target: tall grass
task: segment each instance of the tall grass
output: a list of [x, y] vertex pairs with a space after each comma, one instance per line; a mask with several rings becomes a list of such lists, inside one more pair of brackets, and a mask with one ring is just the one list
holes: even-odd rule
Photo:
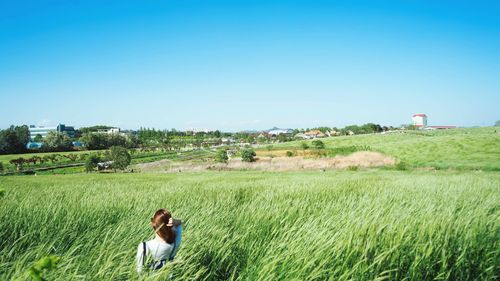
[[262, 173], [258, 172], [228, 172], [173, 175], [143, 174], [40, 176], [2, 177], [0, 183], [5, 192], [0, 202], [0, 280], [26, 280], [29, 267], [43, 256], [52, 255], [61, 257], [59, 267], [47, 274], [48, 280], [122, 280], [139, 279], [134, 272], [134, 256], [138, 243], [153, 236], [148, 220], [157, 208], [166, 207], [183, 220], [185, 227], [183, 244], [176, 260], [164, 270], [144, 277], [153, 280], [164, 280], [173, 272], [175, 280], [427, 280], [435, 279], [454, 280], [498, 280], [500, 253], [500, 173], [466, 173], [444, 172], [353, 171], [345, 172]]

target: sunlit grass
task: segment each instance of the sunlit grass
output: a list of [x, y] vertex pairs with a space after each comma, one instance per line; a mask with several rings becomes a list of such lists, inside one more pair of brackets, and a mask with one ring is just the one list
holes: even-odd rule
[[500, 237], [500, 174], [493, 172], [432, 172], [362, 171], [285, 173], [263, 173], [246, 171], [173, 175], [117, 174], [22, 176], [0, 178], [0, 189], [6, 189], [0, 203], [0, 280], [25, 279], [27, 270], [40, 258], [49, 255], [61, 256], [59, 267], [48, 274], [51, 279], [66, 280], [128, 280], [137, 278], [133, 267], [135, 251], [138, 243], [153, 236], [147, 220], [157, 208], [166, 207], [185, 222], [183, 245], [175, 262], [151, 278], [163, 280], [173, 271], [176, 280], [196, 279], [211, 280], [370, 280], [387, 278], [391, 280], [427, 280], [436, 279], [459, 280], [494, 280], [498, 278], [500, 254], [498, 242]]
[[[500, 171], [500, 129], [496, 127], [484, 127], [482, 128], [445, 130], [435, 131], [410, 131], [403, 133], [379, 134], [334, 137], [322, 139], [328, 149], [357, 146], [368, 146], [372, 150], [381, 152], [405, 162], [415, 167], [433, 167], [439, 169], [480, 170]], [[272, 145], [274, 149], [301, 149], [302, 141], [291, 142]]]

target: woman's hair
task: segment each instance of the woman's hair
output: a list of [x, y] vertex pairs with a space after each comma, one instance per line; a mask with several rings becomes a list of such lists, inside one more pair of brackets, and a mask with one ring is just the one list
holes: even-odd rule
[[159, 209], [159, 210], [155, 212], [154, 216], [151, 218], [152, 226], [157, 234], [166, 242], [170, 244], [174, 242], [175, 241], [175, 237], [176, 235], [174, 229], [173, 231], [173, 227], [169, 221], [172, 217], [170, 212], [168, 210], [164, 209]]

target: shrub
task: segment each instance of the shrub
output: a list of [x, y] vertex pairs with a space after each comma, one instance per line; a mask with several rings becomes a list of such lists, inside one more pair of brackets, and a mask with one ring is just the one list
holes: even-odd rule
[[4, 172], [4, 167], [2, 162], [0, 162], [0, 173]]
[[359, 168], [359, 166], [348, 166], [347, 169], [349, 171], [357, 171]]
[[56, 256], [46, 256], [37, 261], [28, 271], [29, 276], [34, 280], [39, 281], [47, 280], [44, 277], [45, 273], [52, 270], [56, 268], [60, 260], [60, 257]]
[[293, 157], [294, 155], [295, 154], [291, 151], [286, 151], [286, 156], [289, 157]]
[[302, 142], [301, 145], [302, 149], [305, 150], [309, 149], [309, 145], [305, 142]]
[[228, 157], [227, 150], [223, 149], [219, 149], [221, 150], [218, 150], [215, 156], [215, 162], [220, 163], [227, 163], [228, 159]]
[[408, 170], [408, 166], [406, 162], [400, 161], [395, 165], [395, 169], [398, 170], [402, 171], [407, 170]]
[[317, 149], [323, 149], [325, 148], [325, 144], [320, 140], [314, 140], [313, 142], [312, 140], [312, 145]]
[[98, 163], [102, 161], [101, 160], [99, 156], [95, 154], [91, 154], [90, 156], [86, 158], [85, 163], [85, 171], [88, 172], [92, 172], [96, 168]]
[[247, 162], [254, 162], [255, 160], [256, 153], [255, 152], [253, 149], [245, 149], [241, 151], [241, 153], [242, 161]]

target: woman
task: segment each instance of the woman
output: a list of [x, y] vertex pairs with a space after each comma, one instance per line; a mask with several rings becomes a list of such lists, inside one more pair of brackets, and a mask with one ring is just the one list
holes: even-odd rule
[[172, 218], [171, 213], [167, 210], [163, 209], [159, 209], [151, 219], [151, 224], [155, 233], [155, 238], [146, 242], [143, 242], [138, 245], [136, 260], [137, 260], [137, 272], [141, 272], [144, 267], [147, 266], [154, 270], [162, 268], [167, 261], [172, 261], [174, 258], [181, 243], [182, 229], [181, 221]]

